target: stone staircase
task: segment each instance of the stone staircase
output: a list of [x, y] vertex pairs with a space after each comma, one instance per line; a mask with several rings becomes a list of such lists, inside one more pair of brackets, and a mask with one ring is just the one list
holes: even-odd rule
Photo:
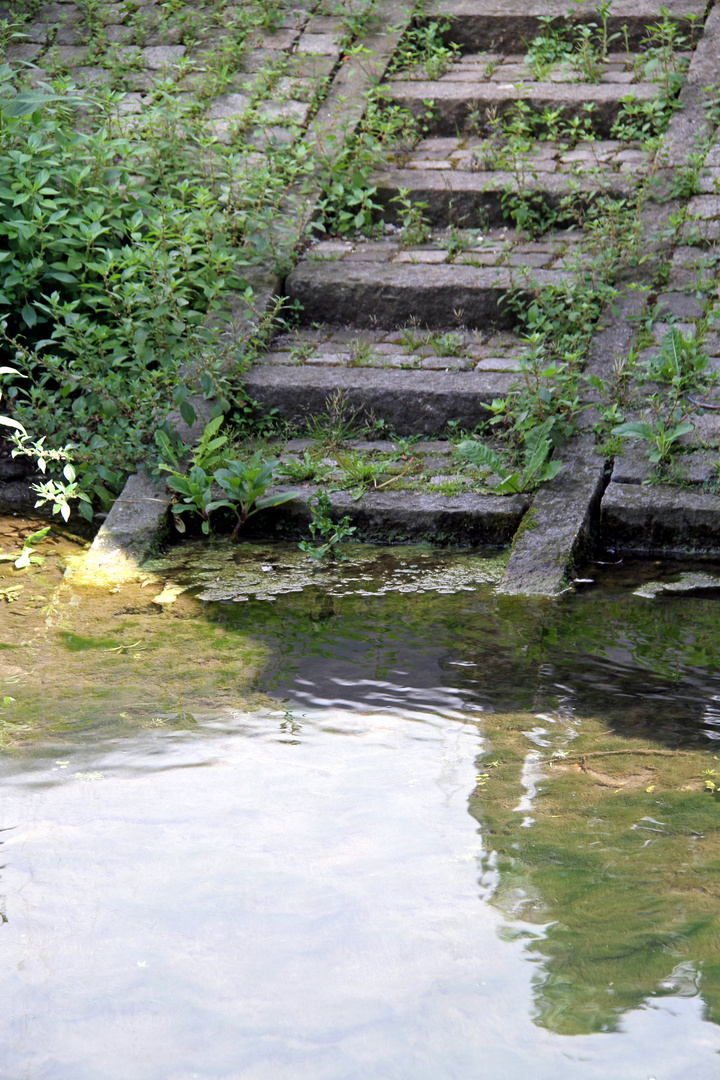
[[[626, 101], [653, 102], [660, 96], [659, 83], [638, 77], [641, 42], [661, 17], [659, 3], [614, 3], [607, 33], [622, 35], [626, 52], [611, 51], [591, 77], [565, 61], [539, 73], [526, 61], [527, 45], [548, 15], [566, 19], [565, 5], [445, 4], [424, 16], [453, 15], [447, 38], [460, 48], [456, 62], [436, 80], [397, 70], [384, 81], [388, 101], [413, 113], [425, 134], [415, 146], [395, 148], [372, 180], [385, 224], [384, 234], [372, 239], [332, 237], [312, 243], [285, 281], [285, 294], [300, 313], [300, 328], [280, 338], [246, 377], [247, 394], [291, 423], [300, 426], [328, 412], [329, 402], [341, 400], [344, 413], [385, 433], [443, 439], [454, 429], [473, 430], [488, 414], [490, 402], [513, 391], [525, 346], [513, 332], [534, 295], [550, 286], [563, 287], [568, 295], [587, 274], [591, 259], [582, 230], [567, 219], [574, 202], [585, 207], [594, 199], [628, 199], [645, 190], [656, 163], [641, 145], [612, 135]], [[531, 499], [535, 529], [522, 531], [508, 569], [505, 591], [557, 592], [568, 578], [573, 560], [596, 522], [607, 477], [603, 461], [594, 454], [593, 438], [585, 436], [563, 451], [564, 470]], [[419, 499], [437, 501], [436, 514], [453, 503], [455, 532], [448, 516], [444, 538], [491, 544], [508, 535], [508, 498], [475, 494], [433, 495], [431, 477], [426, 491], [405, 490], [401, 483], [382, 493], [370, 491], [353, 503], [340, 493], [332, 495], [338, 513], [348, 511], [367, 538], [377, 538], [390, 518], [395, 539], [403, 510], [409, 522]], [[512, 225], [513, 196], [544, 208], [550, 219], [564, 206], [556, 225], [534, 239]], [[421, 203], [429, 234], [412, 243], [401, 226], [405, 209]], [[702, 28], [685, 20], [702, 14], [700, 5], [688, 0], [674, 9], [682, 30], [698, 39]], [[521, 150], [502, 134], [502, 119], [525, 118]], [[518, 520], [529, 500], [515, 498], [510, 516]], [[302, 441], [286, 448], [285, 461], [308, 449]], [[309, 512], [290, 505], [283, 513], [307, 518]], [[482, 501], [482, 513], [469, 513], [472, 500]], [[408, 524], [407, 538], [420, 535]], [[467, 500], [464, 518], [458, 500]]]

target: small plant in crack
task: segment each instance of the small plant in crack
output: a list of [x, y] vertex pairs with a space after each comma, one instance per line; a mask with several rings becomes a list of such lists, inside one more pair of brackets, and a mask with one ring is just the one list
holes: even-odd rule
[[379, 356], [377, 352], [370, 342], [363, 341], [359, 339], [356, 339], [349, 344], [348, 359], [348, 366], [354, 367], [365, 366], [370, 366], [378, 362]]
[[436, 356], [441, 357], [459, 357], [463, 355], [464, 350], [463, 339], [459, 334], [452, 332], [448, 332], [441, 334], [428, 334], [424, 343], [431, 347]]
[[327, 479], [330, 470], [327, 464], [310, 454], [308, 450], [304, 450], [302, 458], [283, 462], [278, 468], [278, 475], [292, 483], [323, 482]]
[[437, 80], [451, 68], [460, 50], [460, 46], [447, 40], [447, 34], [451, 26], [451, 20], [446, 18], [417, 22], [407, 31], [396, 50], [390, 70], [391, 75], [423, 68], [429, 80]]
[[356, 532], [356, 527], [351, 525], [349, 514], [335, 521], [332, 515], [333, 510], [331, 500], [325, 491], [319, 491], [307, 501], [312, 517], [309, 526], [312, 541], [301, 541], [298, 546], [300, 550], [317, 560], [328, 559], [342, 559], [342, 554], [340, 545]]
[[402, 231], [401, 240], [402, 246], [407, 247], [416, 246], [425, 242], [431, 235], [431, 228], [429, 223], [422, 212], [427, 209], [427, 204], [423, 202], [413, 202], [410, 197], [409, 190], [400, 188], [396, 196], [391, 199], [391, 203], [397, 204]]

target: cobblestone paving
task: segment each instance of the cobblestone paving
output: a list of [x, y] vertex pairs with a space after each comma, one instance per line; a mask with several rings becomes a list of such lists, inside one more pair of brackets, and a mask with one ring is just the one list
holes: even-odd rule
[[320, 0], [289, 0], [269, 29], [247, 34], [242, 2], [224, 4], [221, 18], [215, 18], [200, 4], [165, 5], [159, 0], [129, 0], [125, 3], [104, 3], [83, 7], [71, 2], [47, 3], [23, 24], [17, 21], [23, 9], [0, 7], [0, 17], [16, 24], [22, 37], [5, 47], [5, 60], [14, 66], [28, 66], [28, 80], [35, 85], [65, 76], [80, 92], [112, 91], [120, 115], [137, 115], [148, 107], [157, 91], [171, 92], [178, 100], [194, 104], [218, 139], [226, 143], [241, 142], [256, 149], [292, 142], [308, 121], [326, 81], [336, 67], [348, 32], [341, 18], [323, 15]]

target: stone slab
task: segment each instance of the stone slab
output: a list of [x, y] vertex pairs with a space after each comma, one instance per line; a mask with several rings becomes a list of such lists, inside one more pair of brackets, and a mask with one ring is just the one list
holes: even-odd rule
[[644, 486], [610, 483], [602, 500], [600, 528], [603, 544], [619, 553], [682, 555], [692, 553], [720, 553], [720, 496], [689, 491], [685, 489], [666, 486]]
[[378, 325], [389, 328], [402, 327], [415, 318], [423, 326], [447, 328], [460, 321], [470, 328], [493, 326], [500, 329], [511, 329], [518, 320], [504, 300], [511, 292], [527, 292], [534, 284], [540, 287], [559, 284], [574, 277], [570, 272], [555, 270], [533, 270], [526, 276], [524, 271], [471, 266], [462, 264], [424, 265], [409, 263], [352, 262], [341, 266], [332, 262], [302, 262], [287, 277], [285, 288], [287, 296], [303, 305], [302, 317], [305, 322], [354, 323], [361, 326]]
[[[525, 52], [529, 41], [542, 29], [542, 19], [554, 18], [563, 24], [567, 23], [568, 5], [566, 0], [433, 0], [424, 11], [424, 18], [429, 21], [440, 15], [452, 16], [453, 21], [448, 38], [460, 44], [465, 51]], [[647, 27], [660, 21], [660, 4], [651, 0], [615, 0], [608, 17], [608, 32], [621, 34], [626, 26], [630, 48], [636, 48], [646, 36]], [[680, 0], [672, 5], [672, 16], [686, 33], [689, 28], [687, 15], [702, 17], [705, 12], [705, 0]], [[596, 7], [588, 6], [587, 10], [580, 9], [573, 13], [574, 21], [585, 23], [598, 21]]]
[[605, 462], [594, 451], [592, 439], [581, 439], [561, 449], [563, 467], [555, 479], [542, 486], [533, 498], [532, 507], [515, 540], [512, 553], [498, 592], [517, 595], [557, 595], [566, 589], [575, 564], [589, 540], [592, 527], [596, 521], [605, 484]]
[[277, 409], [279, 417], [292, 421], [305, 420], [312, 415], [321, 415], [327, 411], [329, 399], [339, 392], [344, 396], [346, 414], [380, 417], [400, 435], [436, 434], [442, 431], [449, 420], [457, 420], [462, 428], [474, 428], [488, 413], [487, 407], [494, 398], [505, 395], [514, 380], [513, 374], [409, 370], [386, 371], [364, 368], [280, 367], [259, 364], [246, 375], [245, 392], [267, 409]]
[[[452, 496], [382, 492], [369, 492], [356, 501], [349, 492], [333, 492], [329, 494], [335, 519], [348, 515], [357, 532], [353, 539], [374, 542], [412, 542], [427, 541], [437, 545], [448, 544], [506, 546], [515, 534], [530, 501], [524, 494], [506, 497], [467, 494]], [[316, 491], [309, 488], [299, 492], [296, 498], [250, 519], [245, 529], [245, 535], [278, 536], [306, 536], [311, 513], [308, 501]]]
[[[410, 201], [426, 203], [425, 216], [435, 227], [481, 228], [487, 225], [494, 227], [504, 224], [503, 197], [508, 191], [519, 191], [518, 179], [513, 173], [502, 171], [469, 171], [462, 169], [438, 171], [427, 169], [390, 169], [374, 175], [370, 180], [377, 190], [375, 199], [383, 208], [383, 219], [391, 223], [402, 224], [401, 213], [393, 202], [401, 189], [408, 191]], [[632, 191], [632, 184], [628, 177], [616, 172], [603, 172], [597, 181], [587, 176], [539, 171], [524, 178], [523, 192], [542, 194], [548, 206], [555, 207], [571, 192], [581, 194], [601, 191], [612, 197], [624, 198]]]
[[596, 133], [608, 137], [621, 108], [621, 99], [629, 94], [638, 101], [650, 101], [659, 96], [658, 84], [642, 83], [630, 87], [607, 84], [569, 84], [539, 83], [523, 85], [467, 82], [396, 81], [388, 85], [388, 95], [395, 104], [407, 109], [420, 118], [428, 134], [449, 135], [464, 130], [469, 114], [491, 110], [497, 115], [502, 115], [512, 108], [517, 101], [523, 100], [539, 113], [545, 109], [560, 110], [564, 118], [584, 117], [586, 103], [594, 103], [593, 126]]

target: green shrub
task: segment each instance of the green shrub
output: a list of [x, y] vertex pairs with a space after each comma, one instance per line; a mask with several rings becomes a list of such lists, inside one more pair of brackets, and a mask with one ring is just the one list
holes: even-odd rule
[[192, 360], [196, 374], [210, 364], [211, 336], [202, 323], [225, 289], [243, 285], [234, 270], [239, 254], [231, 245], [231, 224], [209, 182], [193, 182], [189, 156], [193, 148], [192, 120], [183, 107], [151, 109], [128, 130], [111, 117], [111, 102], [84, 101], [81, 114], [71, 86], [57, 91], [24, 91], [8, 65], [0, 65], [0, 288], [3, 351], [24, 378], [5, 376], [14, 417], [35, 437], [46, 436], [54, 446], [71, 444], [80, 484], [107, 503], [151, 442], [153, 431], [171, 405], [183, 366]]

